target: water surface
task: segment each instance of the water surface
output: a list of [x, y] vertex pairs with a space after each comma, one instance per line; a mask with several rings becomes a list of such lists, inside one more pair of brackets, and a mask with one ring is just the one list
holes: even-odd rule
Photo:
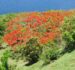
[[65, 10], [74, 9], [75, 7], [75, 0], [0, 0], [0, 14], [8, 13], [21, 12], [27, 12], [38, 11], [42, 11], [53, 10], [51, 9], [56, 10], [62, 10], [60, 9]]

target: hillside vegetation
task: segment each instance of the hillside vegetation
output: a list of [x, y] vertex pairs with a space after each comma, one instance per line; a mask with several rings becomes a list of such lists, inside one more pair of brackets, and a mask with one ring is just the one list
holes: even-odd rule
[[40, 12], [22, 13], [8, 14], [4, 15], [0, 15], [0, 70], [61, 70], [75, 70], [75, 56], [74, 58], [75, 50], [74, 52], [75, 48], [75, 15], [74, 10], [66, 11], [60, 11], [50, 10], [52, 11]]

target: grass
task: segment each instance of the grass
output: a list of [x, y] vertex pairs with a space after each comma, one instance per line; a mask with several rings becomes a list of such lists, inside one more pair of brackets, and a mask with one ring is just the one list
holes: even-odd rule
[[50, 70], [48, 69], [55, 70], [75, 70], [75, 51], [74, 51], [70, 53], [67, 53], [56, 61], [50, 65], [48, 65], [48, 66], [43, 68], [42, 70]]
[[[75, 51], [74, 51], [70, 53], [67, 53], [60, 58], [54, 62], [50, 64], [43, 67], [42, 66], [43, 62], [41, 61], [38, 62], [30, 66], [25, 66], [24, 62], [22, 61], [20, 61], [15, 64], [17, 64], [17, 68], [16, 66], [15, 70], [75, 70]], [[0, 50], [0, 56], [2, 56], [2, 52], [4, 52], [4, 50]]]
[[38, 63], [31, 65], [33, 66], [27, 66], [29, 67], [25, 66], [22, 66], [21, 63], [19, 63], [16, 69], [17, 70], [75, 70], [75, 51], [74, 51], [70, 53], [67, 53], [53, 63], [50, 64], [46, 66], [42, 67], [43, 62], [42, 61], [36, 62]]

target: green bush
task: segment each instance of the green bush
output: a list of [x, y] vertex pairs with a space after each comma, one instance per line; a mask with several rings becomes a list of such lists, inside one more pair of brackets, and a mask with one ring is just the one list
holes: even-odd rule
[[25, 46], [23, 45], [18, 45], [18, 47], [17, 45], [15, 49], [17, 50], [13, 51], [12, 49], [12, 53], [11, 57], [12, 59], [16, 59], [17, 61], [21, 59], [24, 60], [25, 60], [25, 56], [23, 52], [24, 52]]
[[46, 64], [47, 64], [55, 60], [59, 57], [60, 53], [60, 50], [59, 52], [60, 48], [56, 45], [57, 44], [53, 42], [49, 42], [49, 43], [43, 46], [43, 51], [40, 57], [42, 61], [43, 60], [45, 65]]
[[26, 46], [23, 52], [23, 53], [28, 61], [32, 63], [34, 63], [38, 61], [39, 57], [40, 53], [41, 55], [42, 50], [42, 46], [39, 44], [37, 39], [35, 38], [33, 38], [29, 40], [26, 44]]
[[63, 41], [64, 41], [66, 45], [65, 44], [64, 52], [70, 52], [74, 50], [75, 48], [74, 43], [75, 45], [75, 16], [71, 16], [73, 17], [65, 18], [62, 28], [62, 35]]
[[2, 69], [0, 70], [9, 70], [8, 63], [8, 59], [10, 56], [10, 52], [11, 51], [7, 50], [3, 53], [3, 56], [1, 58], [1, 62], [2, 64], [0, 68]]
[[17, 50], [13, 53], [13, 58], [18, 60], [18, 59], [22, 58], [21, 59], [28, 61], [30, 65], [36, 62], [41, 59], [42, 60], [43, 60], [45, 64], [49, 63], [55, 60], [59, 57], [61, 52], [62, 52], [61, 49], [61, 48], [58, 43], [59, 41], [58, 42], [56, 41], [50, 42], [44, 45], [40, 45], [38, 42], [37, 38], [31, 38], [26, 44], [26, 46], [22, 45], [21, 46], [17, 46]]
[[[18, 46], [16, 50], [13, 54], [13, 58], [26, 60], [27, 62], [28, 60], [29, 64], [32, 64], [38, 61], [39, 57], [39, 56], [42, 52], [42, 47], [38, 42], [37, 38], [32, 38], [26, 43], [25, 47], [24, 45]], [[14, 56], [14, 54], [15, 54], [15, 55]]]
[[5, 29], [6, 27], [6, 23], [10, 21], [12, 18], [16, 17], [16, 14], [8, 14], [4, 15], [0, 15], [0, 36], [3, 36], [4, 34]]

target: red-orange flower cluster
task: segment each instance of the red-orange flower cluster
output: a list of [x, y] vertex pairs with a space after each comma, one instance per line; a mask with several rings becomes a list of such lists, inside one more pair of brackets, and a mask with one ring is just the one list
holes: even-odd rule
[[33, 12], [35, 13], [29, 13], [28, 15], [28, 12], [26, 16], [26, 14], [19, 15], [15, 18], [9, 22], [7, 23], [7, 27], [8, 26], [6, 30], [6, 34], [4, 36], [4, 41], [8, 43], [8, 44], [12, 46], [16, 44], [26, 43], [29, 39], [33, 37], [37, 37], [38, 38], [40, 43], [43, 44], [47, 43], [49, 41], [53, 41], [59, 34], [60, 36], [60, 32], [59, 28], [62, 24], [62, 20], [63, 21], [65, 16], [68, 16], [72, 13], [70, 12], [71, 13], [65, 12], [45, 12], [39, 13]]

